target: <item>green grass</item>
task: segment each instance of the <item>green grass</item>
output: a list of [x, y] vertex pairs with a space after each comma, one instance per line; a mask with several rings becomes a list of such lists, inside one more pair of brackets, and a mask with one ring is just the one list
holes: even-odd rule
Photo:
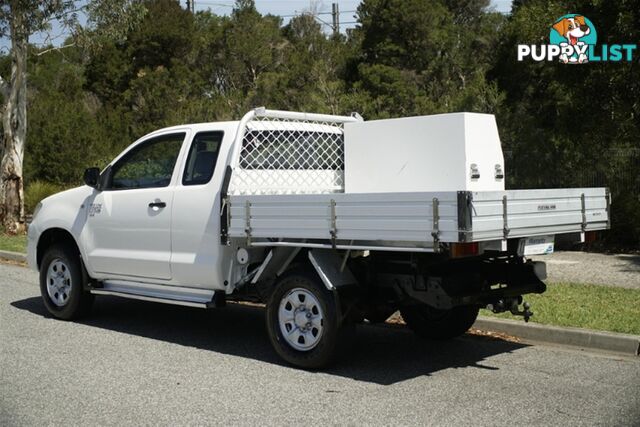
[[[531, 303], [534, 314], [530, 321], [545, 324], [575, 327], [640, 335], [640, 290], [570, 283], [549, 284], [546, 292], [541, 295], [534, 294], [525, 296], [525, 300]], [[495, 314], [486, 310], [481, 310], [482, 315], [506, 318], [514, 318], [510, 313]]]
[[25, 253], [27, 244], [27, 235], [8, 235], [0, 230], [0, 250], [16, 252]]

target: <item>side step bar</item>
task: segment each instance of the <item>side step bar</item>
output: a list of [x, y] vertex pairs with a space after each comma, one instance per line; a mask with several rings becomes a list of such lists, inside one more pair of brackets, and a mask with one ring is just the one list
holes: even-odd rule
[[110, 295], [133, 299], [177, 305], [201, 308], [207, 308], [219, 306], [224, 304], [224, 293], [216, 295], [216, 291], [203, 289], [172, 286], [117, 280], [104, 281], [102, 288], [91, 288], [90, 293], [98, 295]]

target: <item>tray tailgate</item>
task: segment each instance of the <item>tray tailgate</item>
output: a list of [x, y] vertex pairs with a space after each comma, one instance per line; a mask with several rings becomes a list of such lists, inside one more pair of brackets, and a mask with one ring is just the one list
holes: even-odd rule
[[504, 199], [506, 195], [506, 226], [509, 238], [599, 230], [609, 228], [610, 202], [607, 188], [576, 188], [573, 189], [523, 190], [511, 190], [495, 192], [473, 192], [471, 240], [476, 241], [502, 239], [504, 235], [505, 222], [504, 217]]

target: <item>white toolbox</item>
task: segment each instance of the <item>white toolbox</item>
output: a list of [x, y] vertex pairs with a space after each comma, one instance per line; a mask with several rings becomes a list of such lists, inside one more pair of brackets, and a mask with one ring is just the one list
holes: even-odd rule
[[344, 130], [345, 158], [345, 193], [404, 192], [429, 191], [504, 191], [504, 162], [496, 122], [493, 115], [473, 113], [453, 113], [438, 115], [345, 123]]

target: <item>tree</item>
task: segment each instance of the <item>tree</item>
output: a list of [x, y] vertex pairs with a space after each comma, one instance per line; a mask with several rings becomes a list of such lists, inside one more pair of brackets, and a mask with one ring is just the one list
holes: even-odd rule
[[0, 36], [11, 38], [11, 67], [10, 76], [7, 81], [0, 75], [0, 88], [3, 98], [1, 110], [3, 131], [0, 167], [0, 222], [8, 232], [14, 233], [23, 229], [24, 217], [23, 173], [23, 161], [27, 130], [27, 66], [28, 38], [32, 33], [45, 29], [51, 19], [60, 18], [74, 7], [74, 1], [50, 0], [46, 1], [32, 0], [9, 0], [0, 7]]
[[108, 135], [100, 120], [104, 120], [103, 114], [99, 114], [100, 105], [97, 98], [83, 89], [84, 80], [83, 53], [79, 47], [71, 47], [61, 51], [54, 51], [39, 56], [40, 50], [32, 49], [29, 58], [29, 85], [28, 92], [29, 126], [27, 134], [28, 144], [25, 151], [24, 163], [25, 199], [29, 192], [29, 186], [36, 181], [42, 181], [58, 185], [81, 184], [82, 172], [87, 166], [104, 166], [116, 150], [112, 145], [111, 139], [119, 139], [111, 131]]
[[494, 112], [501, 99], [495, 85], [486, 81], [485, 74], [492, 63], [493, 47], [497, 39], [497, 31], [503, 18], [498, 14], [486, 11], [487, 0], [363, 0], [358, 9], [358, 18], [361, 24], [354, 32], [360, 44], [359, 52], [352, 60], [349, 76], [354, 90], [360, 94], [365, 106], [362, 111], [369, 117], [385, 117], [403, 115], [429, 114], [463, 110], [486, 112]]
[[[23, 162], [27, 131], [27, 62], [29, 46], [29, 36], [34, 33], [48, 29], [53, 20], [60, 21], [64, 27], [73, 28], [77, 22], [78, 0], [8, 0], [0, 5], [0, 36], [10, 38], [11, 42], [10, 56], [11, 60], [11, 68], [8, 80], [0, 76], [0, 93], [3, 99], [1, 110], [3, 135], [0, 156], [0, 223], [9, 233], [16, 233], [24, 229], [24, 193]], [[112, 25], [106, 28], [112, 28], [123, 21], [122, 16], [129, 16], [131, 9], [136, 10], [140, 8], [127, 8], [131, 0], [96, 0], [89, 5], [89, 9], [99, 22], [106, 22]]]
[[537, 0], [519, 1], [501, 33], [501, 41], [496, 50], [499, 54], [490, 76], [496, 81], [508, 101], [502, 107], [497, 117], [505, 150], [512, 155], [506, 158], [508, 171], [518, 171], [507, 175], [509, 185], [524, 188], [603, 186], [610, 187], [613, 201], [611, 232], [605, 234], [606, 238], [636, 249], [640, 240], [640, 176], [638, 172], [640, 129], [640, 71], [637, 58], [632, 62], [595, 62], [574, 67], [551, 62], [516, 61], [515, 45], [522, 43], [544, 44], [548, 42], [550, 24], [569, 11], [578, 11], [591, 19], [598, 32], [598, 44], [628, 43], [637, 40], [640, 33], [640, 0], [616, 0], [601, 2], [582, 0], [572, 2], [570, 9], [560, 3]]
[[218, 88], [232, 108], [235, 114], [240, 114], [248, 108], [263, 104], [258, 91], [261, 76], [265, 73], [275, 72], [282, 65], [283, 57], [283, 50], [286, 45], [280, 33], [281, 18], [270, 15], [263, 16], [257, 11], [253, 0], [237, 0], [230, 19], [225, 21], [222, 36], [221, 54], [216, 64], [220, 70], [219, 75]]

